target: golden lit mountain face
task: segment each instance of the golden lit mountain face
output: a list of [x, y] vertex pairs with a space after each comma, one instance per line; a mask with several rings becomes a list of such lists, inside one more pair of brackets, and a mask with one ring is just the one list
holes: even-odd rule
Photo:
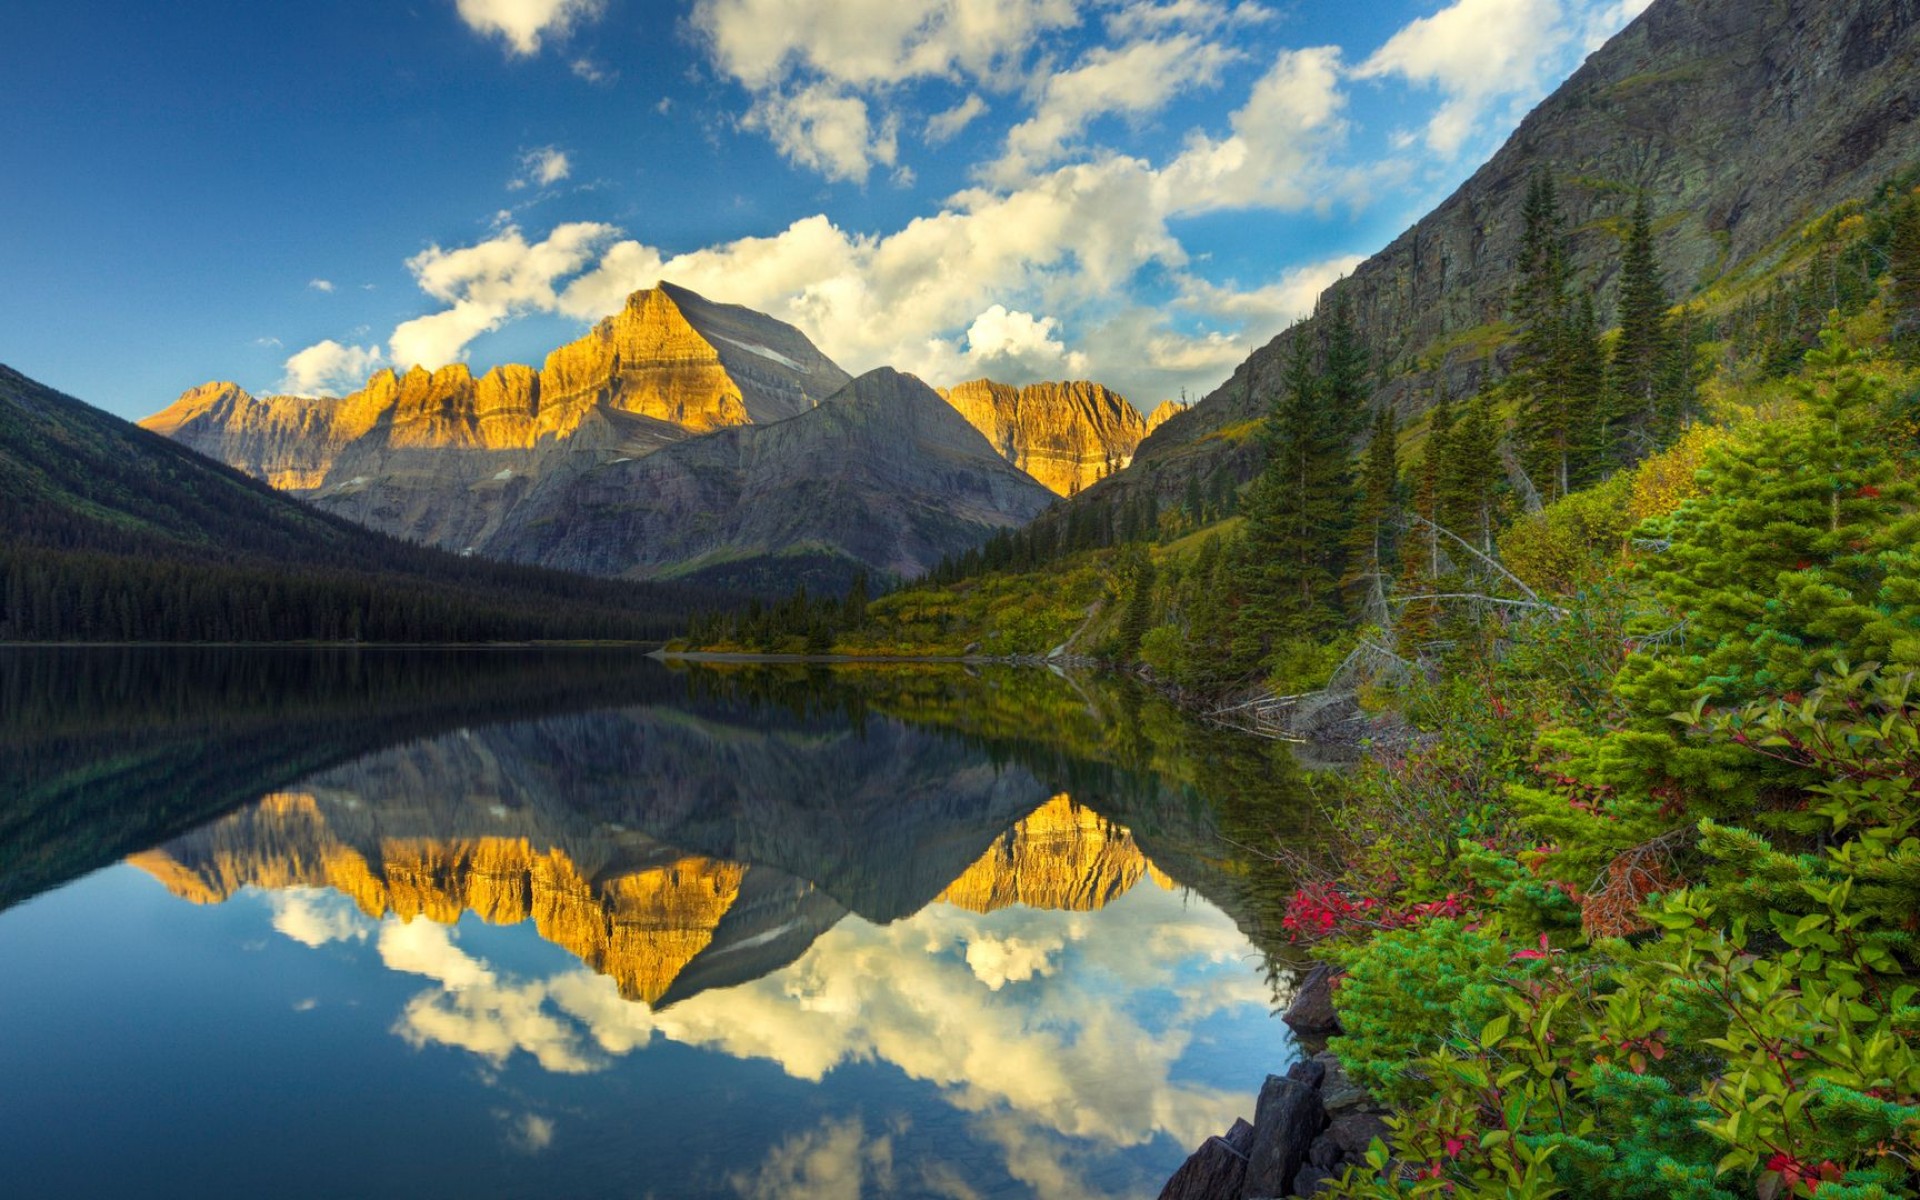
[[1149, 423], [1130, 402], [1099, 384], [1085, 381], [1039, 383], [1020, 388], [984, 379], [962, 383], [940, 394], [988, 439], [1004, 457], [1058, 495], [1071, 495], [1130, 463], [1135, 448], [1149, 431]]
[[1146, 417], [1146, 430], [1149, 435], [1175, 416], [1185, 412], [1192, 406], [1187, 402], [1172, 400], [1166, 400], [1156, 407]]
[[1159, 886], [1170, 886], [1138, 849], [1131, 832], [1061, 794], [1050, 800], [1003, 835], [938, 898], [973, 912], [986, 913], [1014, 905], [1053, 910], [1082, 912], [1099, 910], [1131, 889], [1149, 874]]
[[[169, 408], [140, 424], [286, 490], [328, 493], [361, 489], [414, 475], [436, 476], [442, 485], [472, 486], [500, 472], [538, 472], [548, 452], [578, 440], [598, 458], [643, 454], [678, 438], [747, 423], [776, 421], [808, 410], [850, 380], [792, 327], [664, 284], [632, 294], [621, 311], [603, 320], [587, 335], [550, 353], [540, 371], [524, 365], [499, 366], [476, 379], [464, 364], [376, 373], [363, 388], [339, 400], [292, 396], [254, 397], [232, 383], [212, 383], [190, 390]], [[468, 470], [449, 451], [482, 452], [486, 471]], [[434, 451], [422, 460], [409, 452]]]
[[590, 881], [563, 848], [538, 849], [527, 838], [385, 839], [370, 856], [334, 837], [313, 795], [283, 794], [266, 797], [256, 808], [227, 818], [206, 832], [130, 858], [176, 895], [195, 903], [220, 903], [244, 885], [263, 888], [326, 887], [347, 895], [370, 917], [421, 918], [452, 925], [467, 911], [492, 924], [511, 925], [531, 919], [540, 935], [616, 981], [625, 996], [650, 1003], [658, 1000], [690, 961], [710, 944], [716, 926], [732, 905], [748, 867], [670, 852], [659, 865]]
[[[351, 845], [334, 831], [326, 814], [331, 803], [353, 804], [357, 798], [284, 792], [169, 844], [129, 858], [176, 896], [197, 904], [221, 903], [245, 885], [265, 889], [328, 888], [350, 897], [365, 915], [454, 924], [467, 912], [500, 926], [532, 920], [540, 935], [615, 981], [625, 997], [656, 1005], [700, 955], [764, 942], [768, 919], [737, 922], [737, 947], [715, 946], [715, 934], [741, 897], [747, 876], [766, 869], [684, 854], [633, 833], [618, 834], [619, 846], [542, 847], [534, 837], [382, 838], [369, 847]], [[1013, 905], [1079, 912], [1101, 909], [1148, 876], [1164, 888], [1172, 885], [1143, 857], [1130, 832], [1060, 794], [1006, 832], [938, 898], [983, 914]], [[581, 859], [619, 864], [597, 872], [582, 867]], [[804, 884], [781, 895], [810, 892]]]

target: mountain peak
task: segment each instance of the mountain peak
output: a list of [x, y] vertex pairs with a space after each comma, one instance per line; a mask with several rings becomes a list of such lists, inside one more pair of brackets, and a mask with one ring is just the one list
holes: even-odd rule
[[1006, 458], [1058, 495], [1071, 495], [1125, 466], [1150, 427], [1131, 402], [1097, 382], [1082, 380], [1037, 383], [1019, 387], [983, 378], [962, 383], [940, 394]]

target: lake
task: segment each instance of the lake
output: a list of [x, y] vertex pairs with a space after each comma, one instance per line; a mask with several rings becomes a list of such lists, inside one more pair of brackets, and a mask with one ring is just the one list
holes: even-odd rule
[[1029, 669], [678, 667], [608, 650], [268, 650], [0, 649], [0, 1177], [14, 1196], [298, 1196], [1151, 1197], [1195, 1145], [1251, 1112], [1260, 1080], [1295, 1056], [1275, 1012], [1292, 983], [1275, 931], [1277, 885], [1259, 847], [1312, 838], [1313, 806], [1284, 747], [1196, 726], [1139, 688]]

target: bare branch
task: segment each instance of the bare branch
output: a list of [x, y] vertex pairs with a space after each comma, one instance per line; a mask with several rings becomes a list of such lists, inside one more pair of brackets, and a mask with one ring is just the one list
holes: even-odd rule
[[1477, 593], [1433, 593], [1395, 597], [1395, 602], [1404, 603], [1416, 601], [1467, 600], [1499, 605], [1546, 611], [1561, 619], [1569, 614], [1567, 610], [1543, 601], [1500, 598]]
[[1532, 600], [1539, 604], [1540, 599], [1536, 592], [1496, 560], [1449, 530], [1414, 513], [1408, 513], [1408, 518], [1450, 538], [1515, 585]]

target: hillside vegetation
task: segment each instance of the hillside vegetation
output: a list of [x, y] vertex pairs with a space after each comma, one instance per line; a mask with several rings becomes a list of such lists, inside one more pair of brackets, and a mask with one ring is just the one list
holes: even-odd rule
[[687, 589], [624, 584], [464, 558], [408, 544], [320, 513], [211, 460], [0, 367], [0, 641], [469, 641], [601, 638], [659, 639], [679, 630], [688, 611], [719, 596]]
[[[1810, 224], [1796, 274], [1759, 273], [1705, 306], [1670, 307], [1643, 204], [1626, 231], [1621, 327], [1597, 330], [1588, 284], [1567, 271], [1552, 184], [1540, 180], [1528, 205], [1529, 264], [1512, 296], [1513, 369], [1464, 403], [1439, 403], [1412, 438], [1354, 377], [1337, 307], [1318, 350], [1299, 338], [1284, 393], [1260, 429], [1267, 466], [1236, 498], [1231, 522], [1206, 503], [1079, 517], [1075, 539], [1032, 529], [917, 589], [873, 601], [839, 640], [904, 649], [964, 635], [984, 648], [996, 615], [1050, 614], [1021, 647], [1031, 653], [1080, 613], [1095, 613], [1074, 646], [1212, 708], [1250, 699], [1279, 724], [1379, 738], [1357, 768], [1323, 780], [1337, 844], [1275, 865], [1292, 888], [1285, 929], [1340, 967], [1341, 1061], [1402, 1114], [1332, 1196], [1887, 1197], [1920, 1193], [1920, 553], [1920, 196], [1906, 179]], [[948, 624], [876, 621], [873, 612], [949, 614]]]

